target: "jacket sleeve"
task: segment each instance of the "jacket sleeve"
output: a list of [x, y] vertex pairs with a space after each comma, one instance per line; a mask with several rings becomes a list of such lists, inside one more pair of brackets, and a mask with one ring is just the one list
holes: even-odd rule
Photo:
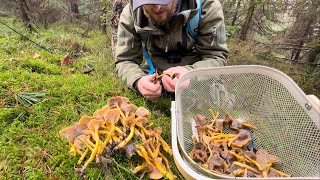
[[118, 75], [122, 80], [126, 82], [129, 87], [134, 89], [133, 85], [135, 81], [145, 75], [144, 71], [139, 67], [143, 60], [142, 51], [142, 45], [140, 37], [136, 32], [134, 27], [134, 23], [132, 9], [130, 3], [126, 5], [121, 14], [118, 29], [117, 38], [116, 53], [115, 57], [116, 71]]
[[201, 18], [199, 26], [199, 32], [195, 47], [198, 55], [202, 59], [189, 67], [194, 68], [192, 69], [211, 67], [222, 66], [226, 65], [228, 53], [228, 50], [226, 44], [226, 33], [225, 29], [223, 12], [222, 7], [219, 1], [215, 0], [207, 0], [203, 5], [203, 9]]

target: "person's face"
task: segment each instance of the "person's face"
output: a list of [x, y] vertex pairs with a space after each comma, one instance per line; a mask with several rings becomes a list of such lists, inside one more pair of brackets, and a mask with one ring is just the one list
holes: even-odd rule
[[144, 14], [149, 18], [154, 25], [164, 25], [169, 22], [174, 14], [176, 8], [177, 2], [178, 1], [174, 0], [169, 4], [165, 5], [143, 5]]

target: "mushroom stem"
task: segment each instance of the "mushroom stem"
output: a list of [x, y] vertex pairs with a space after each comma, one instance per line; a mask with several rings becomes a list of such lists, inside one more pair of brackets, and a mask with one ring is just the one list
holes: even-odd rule
[[131, 171], [134, 173], [135, 174], [144, 169], [145, 169], [145, 166], [144, 165], [140, 165], [136, 167], [135, 168], [135, 169]]
[[263, 177], [268, 177], [268, 175], [270, 168], [272, 165], [276, 160], [277, 159], [272, 158], [271, 159], [267, 165], [266, 169], [263, 171]]
[[71, 156], [75, 156], [77, 152], [76, 149], [77, 149], [75, 145], [76, 144], [71, 144], [71, 148], [70, 148], [69, 152]]
[[211, 114], [213, 118], [212, 123], [209, 125], [211, 129], [216, 120], [219, 115], [219, 112], [217, 112], [216, 116], [213, 111], [214, 110], [210, 108], [209, 111]]
[[90, 136], [88, 136], [86, 140], [86, 141], [88, 145], [88, 149], [89, 147], [92, 152], [93, 150], [93, 149], [95, 145], [96, 144], [92, 144], [94, 143], [90, 140]]
[[152, 152], [149, 146], [146, 147], [153, 160], [155, 165], [161, 174], [162, 174], [169, 179], [170, 179], [170, 180], [175, 178], [173, 174], [169, 171], [168, 171], [164, 168], [162, 163], [159, 162]]
[[145, 159], [146, 163], [152, 168], [154, 168], [156, 167], [152, 164], [146, 151], [142, 146], [138, 146], [140, 147], [136, 147], [140, 150], [136, 152], [138, 153], [138, 154]]
[[263, 170], [260, 164], [256, 161], [247, 156], [244, 157], [247, 159], [252, 163], [257, 166], [257, 167], [261, 172]]
[[289, 177], [292, 176], [285, 173], [275, 169], [276, 168], [270, 167], [270, 169], [274, 171], [280, 175], [282, 177]]
[[250, 170], [258, 174], [260, 173], [255, 169], [245, 164], [235, 161], [234, 163], [233, 161], [233, 164], [239, 166]]
[[234, 156], [238, 159], [244, 162], [250, 162], [248, 163], [252, 162], [248, 160], [244, 157], [240, 155], [239, 155], [232, 151], [228, 151], [230, 154]]
[[245, 121], [244, 121], [240, 124], [243, 126], [249, 127], [250, 128], [254, 130], [257, 130], [257, 127], [254, 126]]
[[234, 171], [233, 170], [233, 174], [236, 176], [241, 176], [239, 175], [244, 174], [244, 170], [242, 169], [238, 169]]
[[165, 162], [166, 166], [168, 170], [169, 172], [170, 170], [170, 168], [169, 163], [166, 157], [160, 152], [159, 153], [159, 154]]
[[102, 143], [99, 153], [100, 155], [102, 153], [105, 147], [109, 142], [112, 136], [115, 129], [115, 125], [114, 122], [110, 122], [111, 124], [111, 128], [110, 132], [104, 142]]
[[81, 156], [77, 163], [79, 166], [81, 164], [84, 159], [86, 155], [89, 151], [89, 148], [86, 148], [86, 149], [82, 155]]
[[172, 155], [172, 150], [168, 144], [163, 140], [161, 136], [158, 137], [160, 138], [158, 138], [162, 145], [163, 149], [171, 155]]
[[114, 149], [119, 149], [125, 146], [132, 138], [134, 134], [135, 125], [133, 122], [130, 126], [130, 133], [126, 138], [126, 139], [119, 143], [117, 147]]
[[100, 141], [99, 136], [97, 140], [96, 138], [96, 143], [92, 152], [88, 160], [86, 161], [84, 165], [81, 169], [81, 171], [84, 171], [89, 164], [91, 162], [92, 162], [95, 156], [98, 152], [100, 147]]
[[[88, 130], [83, 130], [84, 134], [89, 135], [93, 134], [92, 133], [92, 131]], [[98, 130], [98, 134], [107, 134], [108, 132], [109, 131]]]

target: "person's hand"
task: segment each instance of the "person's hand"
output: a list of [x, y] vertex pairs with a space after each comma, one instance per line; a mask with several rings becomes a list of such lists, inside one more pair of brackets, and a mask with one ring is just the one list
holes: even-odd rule
[[153, 75], [149, 75], [141, 77], [136, 83], [137, 83], [137, 90], [139, 91], [142, 96], [151, 101], [155, 101], [157, 98], [161, 96], [162, 87], [161, 86], [159, 82], [155, 80], [156, 74], [151, 74]]
[[[189, 70], [184, 67], [180, 66], [176, 66], [178, 67], [172, 67], [168, 69], [163, 72], [165, 74], [171, 74], [171, 78], [169, 75], [163, 75], [162, 79], [162, 83], [165, 89], [169, 92], [174, 92], [175, 90], [176, 83], [181, 76], [189, 71]], [[186, 86], [188, 86], [187, 84]], [[172, 78], [173, 77], [175, 78]]]

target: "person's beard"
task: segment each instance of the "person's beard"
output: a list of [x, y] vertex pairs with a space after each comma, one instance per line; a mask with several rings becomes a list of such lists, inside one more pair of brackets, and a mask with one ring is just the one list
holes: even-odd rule
[[143, 7], [144, 13], [152, 23], [153, 25], [158, 26], [162, 26], [167, 24], [171, 20], [175, 13], [177, 4], [177, 1], [174, 1], [173, 8], [172, 7], [171, 12], [168, 13], [166, 18], [164, 20], [160, 21], [157, 19], [156, 19], [150, 15], [149, 11], [144, 9]]

